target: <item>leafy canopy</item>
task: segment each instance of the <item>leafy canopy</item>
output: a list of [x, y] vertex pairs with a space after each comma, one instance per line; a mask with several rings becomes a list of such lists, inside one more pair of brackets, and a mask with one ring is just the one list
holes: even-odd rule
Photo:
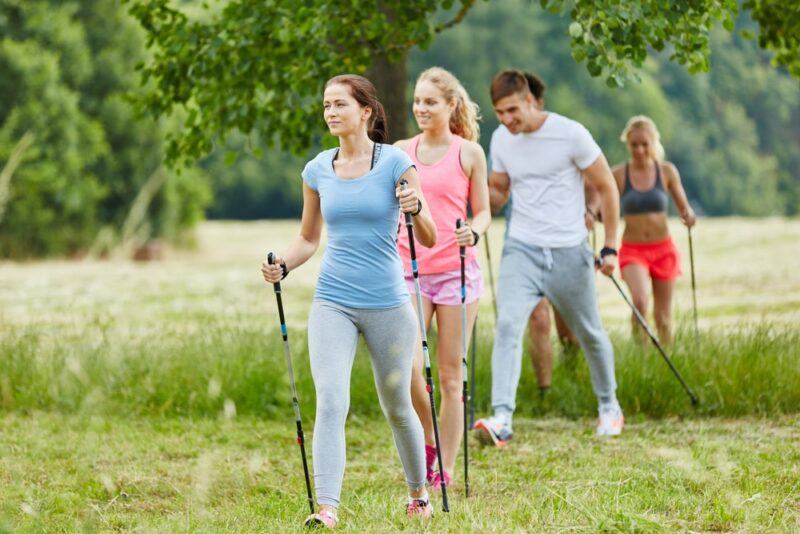
[[[201, 14], [192, 18], [168, 0], [130, 0], [132, 13], [146, 30], [153, 58], [140, 65], [144, 81], [153, 87], [141, 101], [142, 109], [156, 117], [172, 114], [180, 108], [184, 113], [184, 130], [170, 138], [166, 159], [174, 164], [183, 164], [212, 151], [215, 140], [223, 141], [229, 133], [258, 131], [263, 141], [302, 153], [322, 130], [318, 99], [324, 80], [341, 72], [364, 73], [375, 55], [384, 53], [398, 57], [414, 46], [426, 47], [438, 32], [459, 23], [476, 0], [381, 0], [232, 0], [216, 11], [208, 6]], [[650, 50], [672, 49], [671, 58], [695, 72], [709, 69], [709, 34], [717, 21], [732, 32], [738, 8], [737, 0], [539, 0], [544, 8], [554, 14], [569, 13], [572, 22], [567, 30], [574, 60], [584, 63], [591, 76], [603, 76], [609, 86], [620, 86], [641, 67]], [[770, 1], [757, 0], [745, 4], [754, 9], [760, 25], [774, 27], [762, 40], [762, 45], [779, 51], [778, 61], [797, 61], [797, 41], [788, 38], [768, 6], [793, 4], [793, 0]], [[440, 22], [442, 13], [455, 13], [451, 21]], [[490, 50], [474, 50], [474, 54], [491, 54]], [[521, 46], [529, 46], [524, 37], [520, 35]]]

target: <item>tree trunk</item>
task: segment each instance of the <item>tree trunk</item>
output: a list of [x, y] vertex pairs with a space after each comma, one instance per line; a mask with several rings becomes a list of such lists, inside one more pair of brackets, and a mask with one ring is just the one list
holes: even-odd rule
[[397, 61], [391, 62], [384, 54], [374, 54], [372, 65], [366, 75], [376, 86], [378, 97], [385, 109], [389, 130], [389, 138], [391, 142], [408, 137], [408, 110], [406, 100], [407, 68], [408, 52], [406, 51]]

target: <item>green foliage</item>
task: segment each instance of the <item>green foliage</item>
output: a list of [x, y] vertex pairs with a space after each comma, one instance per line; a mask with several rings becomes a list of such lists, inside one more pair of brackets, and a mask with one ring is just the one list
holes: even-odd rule
[[[426, 47], [436, 32], [459, 23], [476, 2], [463, 0], [459, 13], [449, 22], [435, 24], [436, 14], [453, 8], [455, 1], [413, 2], [394, 0], [376, 3], [367, 1], [293, 0], [236, 0], [192, 18], [166, 0], [130, 0], [132, 12], [146, 30], [153, 57], [141, 66], [144, 82], [154, 81], [154, 88], [141, 100], [142, 108], [157, 118], [185, 109], [184, 131], [172, 138], [167, 154], [169, 162], [181, 164], [211, 152], [213, 139], [236, 131], [248, 133], [256, 129], [268, 146], [276, 142], [300, 155], [322, 131], [317, 99], [323, 83], [328, 77], [345, 71], [363, 73], [377, 53], [399, 58], [413, 46]], [[736, 0], [675, 1], [671, 0], [577, 0], [540, 0], [542, 7], [554, 14], [570, 11], [572, 24], [556, 39], [571, 38], [571, 57], [584, 63], [591, 76], [604, 76], [607, 86], [620, 87], [634, 71], [642, 68], [650, 50], [671, 50], [669, 57], [694, 72], [709, 70], [709, 39], [716, 20], [731, 32], [739, 9]], [[777, 38], [772, 31], [763, 43], [774, 47]], [[504, 9], [498, 2], [490, 8]]]
[[181, 164], [209, 153], [213, 149], [212, 139], [219, 135], [223, 140], [232, 131], [248, 133], [256, 129], [265, 143], [279, 145], [302, 154], [323, 129], [318, 98], [324, 82], [333, 75], [343, 72], [364, 73], [370, 64], [373, 51], [378, 50], [397, 55], [413, 46], [428, 44], [436, 30], [430, 16], [440, 8], [450, 7], [454, 1], [408, 2], [404, 0], [384, 1], [377, 10], [376, 3], [365, 0], [352, 0], [348, 2], [278, 0], [269, 2], [258, 0], [237, 0], [229, 2], [218, 12], [208, 11], [193, 20], [167, 0], [141, 0], [131, 2], [131, 12], [146, 30], [153, 53], [152, 59], [140, 66], [144, 82], [153, 81], [153, 88], [141, 101], [143, 108], [156, 118], [172, 114], [178, 107], [186, 112], [181, 132], [171, 137], [167, 155], [168, 161]]
[[[35, 138], [11, 180], [8, 208], [0, 224], [0, 257], [22, 257], [85, 252], [103, 227], [120, 228], [139, 189], [162, 163], [163, 128], [152, 121], [138, 121], [126, 99], [127, 92], [137, 89], [138, 76], [132, 65], [144, 57], [143, 33], [115, 0], [62, 2], [38, 0], [34, 1], [4, 1], [0, 7], [0, 69], [4, 74], [0, 79], [0, 161], [6, 160], [15, 144], [28, 131]], [[199, 218], [210, 199], [206, 177], [194, 170], [185, 177], [170, 176], [148, 211], [145, 236], [175, 236]]]
[[260, 219], [271, 218], [287, 218], [299, 216], [302, 204], [302, 182], [300, 175], [304, 165], [303, 160], [288, 153], [264, 147], [255, 134], [249, 139], [234, 133], [224, 147], [220, 147], [200, 163], [214, 181], [214, 201], [207, 212], [210, 218]]
[[608, 87], [621, 87], [632, 74], [632, 69], [641, 69], [650, 49], [661, 51], [672, 45], [672, 52], [669, 58], [687, 67], [691, 73], [709, 70], [709, 36], [715, 20], [722, 22], [727, 31], [732, 31], [738, 9], [737, 0], [676, 1], [672, 0], [579, 0], [575, 1], [555, 0], [540, 0], [541, 7], [556, 14], [569, 9], [572, 22], [567, 30], [571, 39], [572, 56], [578, 62], [585, 62], [588, 72], [593, 76], [604, 76]]
[[[609, 89], [603, 81], [592, 77], [570, 57], [573, 51], [563, 38], [573, 22], [541, 13], [527, 18], [519, 14], [532, 9], [525, 0], [510, 1], [476, 6], [462, 24], [438, 37], [428, 50], [412, 52], [409, 71], [411, 91], [416, 75], [433, 64], [453, 70], [483, 111], [482, 142], [487, 150], [490, 135], [497, 125], [488, 93], [488, 84], [494, 74], [502, 68], [520, 68], [538, 73], [549, 85], [545, 97], [547, 108], [579, 120], [590, 129], [612, 164], [625, 160], [629, 155], [619, 136], [627, 118], [638, 113], [651, 116], [660, 127], [668, 158], [678, 166], [691, 201], [699, 211], [709, 214], [767, 215], [798, 212], [800, 184], [800, 157], [795, 140], [800, 138], [800, 96], [796, 80], [770, 66], [770, 57], [751, 41], [718, 27], [710, 32], [713, 67], [708, 73], [690, 74], [664, 51], [647, 60], [638, 72], [640, 83]], [[738, 28], [758, 29], [745, 12], [735, 21]], [[491, 50], [492, 54], [475, 54], [474, 50]]]
[[795, 1], [777, 0], [748, 0], [743, 3], [743, 8], [752, 10], [753, 18], [759, 23], [760, 29], [758, 40], [760, 47], [775, 51], [774, 64], [786, 67], [793, 76], [800, 78], [800, 3]]

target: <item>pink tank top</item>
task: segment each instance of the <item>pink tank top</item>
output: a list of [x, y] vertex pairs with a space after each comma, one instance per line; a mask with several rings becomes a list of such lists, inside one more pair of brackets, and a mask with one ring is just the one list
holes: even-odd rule
[[[432, 274], [460, 270], [459, 248], [454, 233], [457, 219], [466, 220], [470, 189], [470, 179], [463, 171], [460, 160], [461, 147], [464, 141], [462, 137], [454, 135], [451, 145], [443, 158], [432, 165], [421, 163], [417, 158], [416, 154], [421, 135], [417, 135], [411, 141], [406, 150], [416, 167], [420, 178], [422, 190], [431, 212], [438, 234], [437, 243], [431, 248], [425, 248], [416, 241], [415, 250], [420, 274]], [[402, 228], [398, 237], [398, 249], [403, 261], [404, 270], [410, 274], [410, 255], [407, 232]], [[474, 247], [466, 247], [466, 263], [468, 264], [475, 259]]]

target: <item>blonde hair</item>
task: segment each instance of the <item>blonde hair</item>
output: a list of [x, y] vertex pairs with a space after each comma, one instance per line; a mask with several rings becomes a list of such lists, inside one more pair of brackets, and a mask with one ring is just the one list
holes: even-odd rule
[[446, 101], [455, 100], [456, 106], [451, 115], [449, 125], [450, 131], [470, 141], [477, 141], [480, 134], [479, 126], [480, 114], [478, 105], [472, 101], [464, 88], [457, 78], [451, 72], [439, 67], [432, 67], [421, 73], [416, 83], [427, 81], [436, 86], [442, 93]]
[[651, 149], [651, 155], [656, 161], [660, 162], [664, 160], [665, 152], [661, 142], [660, 133], [654, 121], [650, 118], [644, 115], [636, 115], [629, 119], [620, 137], [621, 142], [627, 143], [629, 134], [635, 129], [643, 128], [648, 130], [653, 138], [653, 143]]

